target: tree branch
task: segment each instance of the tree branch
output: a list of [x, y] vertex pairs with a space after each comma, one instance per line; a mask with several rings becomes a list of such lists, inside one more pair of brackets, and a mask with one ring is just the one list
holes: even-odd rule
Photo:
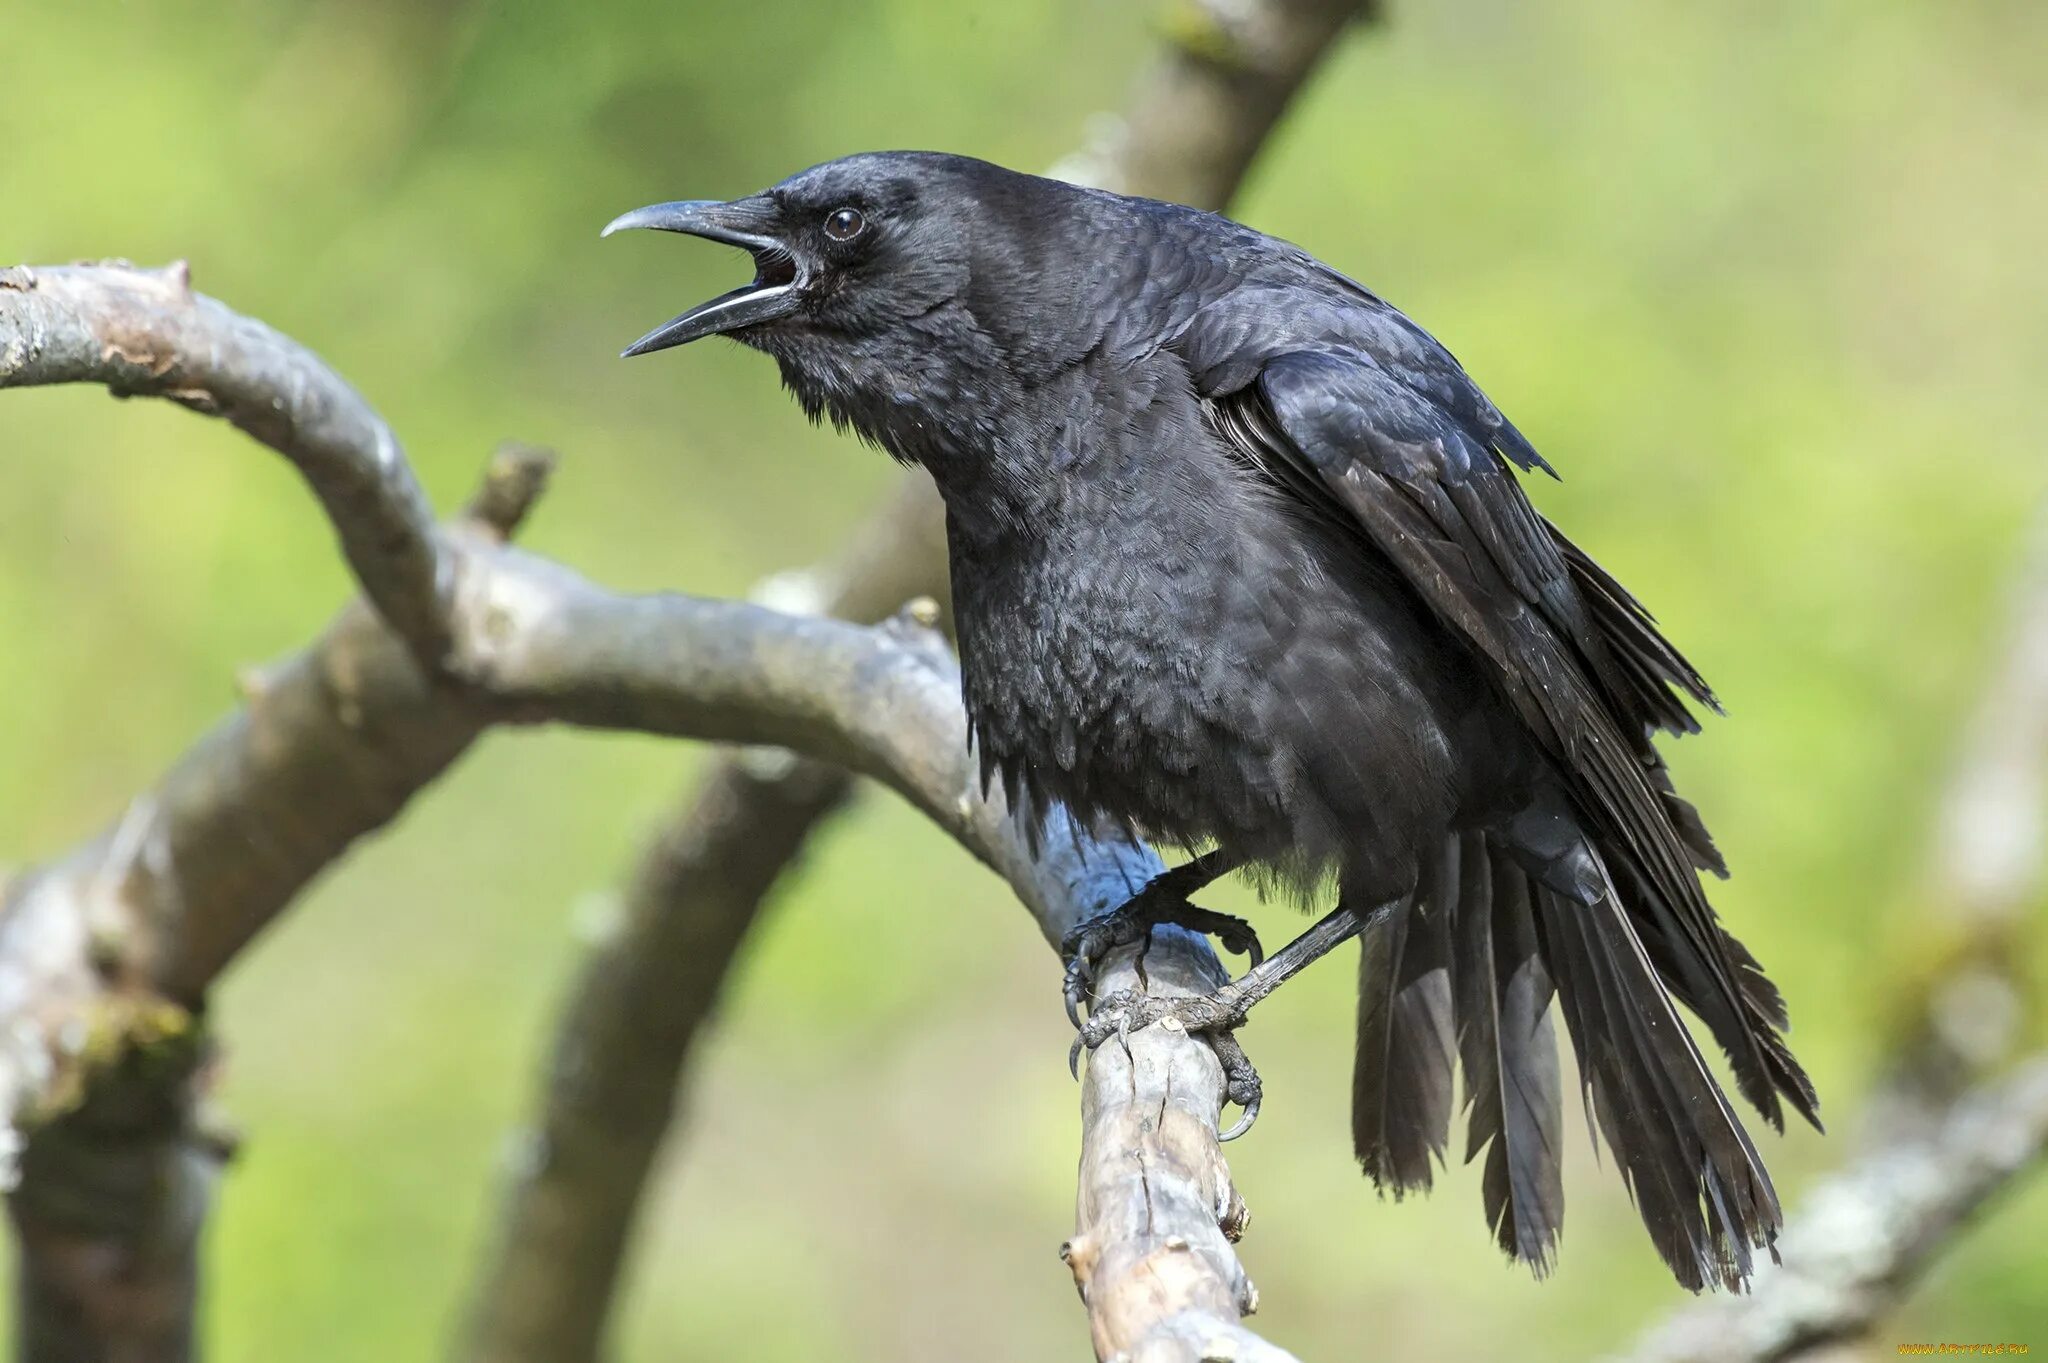
[[[1292, 1356], [1259, 1338], [1237, 1322], [1257, 1309], [1258, 1294], [1232, 1248], [1250, 1218], [1222, 1155], [1217, 1129], [1223, 1078], [1215, 1051], [1175, 1028], [1161, 1025], [1104, 1044], [1090, 1057], [1083, 1090], [1083, 1135], [1075, 1236], [1060, 1250], [1089, 1308], [1091, 1334], [1098, 1359], [1241, 1360], [1245, 1363], [1291, 1363]], [[1212, 956], [1160, 952], [1156, 941], [1141, 980], [1131, 956], [1120, 957], [1099, 986], [1105, 990], [1144, 988], [1154, 994], [1202, 993], [1225, 981]]]
[[112, 261], [111, 267], [75, 266], [0, 270], [0, 389], [60, 383], [101, 383], [117, 396], [153, 395], [228, 421], [287, 458], [311, 486], [338, 532], [345, 557], [369, 600], [430, 667], [446, 645], [444, 617], [450, 587], [429, 504], [391, 431], [362, 398], [317, 357], [282, 334], [193, 292], [183, 262], [152, 272]]

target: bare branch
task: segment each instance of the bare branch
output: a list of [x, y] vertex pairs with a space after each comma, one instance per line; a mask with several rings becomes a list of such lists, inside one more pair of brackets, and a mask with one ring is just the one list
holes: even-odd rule
[[1890, 1312], [1906, 1289], [1984, 1205], [2048, 1153], [2048, 1059], [2036, 1059], [2007, 1079], [1958, 1104], [1928, 1138], [1874, 1151], [1816, 1188], [1779, 1243], [1783, 1264], [1760, 1269], [1749, 1295], [1704, 1302], [1656, 1329], [1624, 1363], [1776, 1363], [1825, 1344], [1855, 1340], [1871, 1332]]
[[[1292, 1356], [1261, 1340], [1237, 1322], [1257, 1308], [1257, 1293], [1232, 1247], [1250, 1217], [1232, 1182], [1217, 1136], [1223, 1073], [1213, 1050], [1164, 1025], [1106, 1043], [1093, 1054], [1086, 1072], [1076, 1234], [1061, 1250], [1089, 1309], [1091, 1333], [1098, 1358], [1240, 1360], [1244, 1363], [1286, 1363]], [[1205, 993], [1223, 981], [1213, 957], [1162, 953], [1154, 946], [1142, 982], [1130, 957], [1119, 961], [1101, 987], [1110, 990], [1144, 987], [1153, 994]]]
[[554, 451], [510, 441], [493, 454], [481, 484], [462, 514], [464, 519], [502, 540], [514, 535], [545, 490], [557, 462]]
[[183, 262], [154, 272], [111, 261], [108, 265], [0, 270], [0, 388], [83, 382], [104, 385], [117, 396], [151, 395], [224, 418], [289, 459], [312, 488], [339, 534], [343, 552], [370, 601], [430, 667], [447, 642], [444, 615], [451, 586], [434, 531], [432, 510], [390, 429], [353, 389], [312, 353], [270, 328], [193, 292]]

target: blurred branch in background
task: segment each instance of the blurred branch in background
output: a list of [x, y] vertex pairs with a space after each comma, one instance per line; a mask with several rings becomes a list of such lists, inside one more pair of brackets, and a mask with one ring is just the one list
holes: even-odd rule
[[[631, 1217], [656, 1150], [673, 1117], [676, 1054], [687, 1054], [752, 921], [754, 908], [801, 853], [805, 836], [818, 819], [842, 803], [851, 779], [841, 768], [767, 750], [723, 759], [674, 825], [648, 846], [624, 898], [622, 911], [586, 965], [569, 1013], [562, 1019], [546, 1082], [546, 1109], [537, 1128], [517, 1138], [509, 1172], [520, 1190], [489, 1253], [493, 1269], [482, 1299], [490, 1314], [474, 1323], [481, 1336], [463, 1346], [477, 1357], [568, 1357], [601, 1335]], [[644, 979], [657, 968], [666, 990], [648, 991]]]
[[1054, 168], [1054, 175], [1111, 190], [1221, 210], [1235, 197], [1243, 179], [1292, 99], [1349, 24], [1381, 19], [1381, 0], [1170, 0], [1158, 10], [1163, 49], [1140, 81], [1126, 116], [1099, 122], [1088, 147]]
[[1914, 905], [1910, 958], [1892, 995], [1903, 1004], [1891, 1020], [1890, 1067], [1870, 1114], [1873, 1126], [1907, 1135], [1930, 1127], [1962, 1092], [2011, 1058], [2040, 1012], [2039, 983], [2028, 978], [2022, 936], [2048, 898], [2048, 501], [2035, 512], [2023, 556], [2009, 592], [2008, 623], [1936, 811], [1932, 856]]
[[1748, 1295], [1714, 1299], [1683, 1311], [1653, 1331], [1624, 1363], [1780, 1363], [1832, 1345], [1858, 1342], [1892, 1315], [1906, 1292], [1987, 1203], [2040, 1161], [2048, 1144], [2048, 1058], [2041, 1058], [1947, 1109], [1933, 1130], [1877, 1147], [1813, 1190], [1779, 1242], [1782, 1263], [1761, 1265]]
[[[798, 856], [812, 831], [845, 803], [852, 790], [813, 762], [731, 754], [719, 759], [671, 830], [655, 835], [617, 928], [590, 956], [562, 1016], [535, 1131], [517, 1142], [500, 1229], [491, 1243], [461, 1353], [475, 1363], [579, 1363], [599, 1357], [641, 1191], [669, 1122], [691, 1045], [782, 865]], [[1124, 116], [1104, 119], [1090, 147], [1054, 168], [1056, 174], [1113, 189], [1220, 209], [1227, 205], [1287, 105], [1349, 22], [1379, 13], [1372, 0], [1262, 0], [1250, 4], [1180, 3], [1161, 8], [1163, 43]], [[840, 563], [772, 578], [759, 593], [772, 604], [859, 621], [878, 620], [915, 595], [943, 600], [948, 589], [942, 509], [926, 475], [913, 472], [862, 528]], [[1097, 1284], [1076, 1264], [1103, 1356], [1136, 1345], [1146, 1321], [1109, 1310], [1116, 1271]], [[1164, 1083], [1173, 1066], [1215, 1065], [1184, 1039], [1146, 1077]], [[1223, 1301], [1236, 1302], [1241, 1271], [1231, 1256], [1217, 1279]], [[1229, 1174], [1214, 1149], [1188, 1167], [1214, 1167], [1226, 1188]], [[1108, 1095], [1091, 1070], [1089, 1095]], [[1154, 965], [1155, 988], [1168, 978]]]

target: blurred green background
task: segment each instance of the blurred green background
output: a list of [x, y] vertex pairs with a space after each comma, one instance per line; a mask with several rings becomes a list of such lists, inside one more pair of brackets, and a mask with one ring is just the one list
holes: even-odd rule
[[[1799, 1046], [1840, 1132], [1853, 1132], [1901, 968], [1913, 959], [1932, 801], [2001, 624], [1999, 590], [2048, 469], [2037, 405], [2048, 366], [2048, 10], [2033, 1], [1405, 0], [1386, 29], [1354, 35], [1299, 102], [1237, 209], [1363, 278], [1442, 335], [1568, 479], [1536, 490], [1542, 506], [1644, 595], [1721, 691], [1732, 715], [1675, 757], [1738, 871], [1716, 899], [1791, 996]], [[0, 133], [0, 261], [187, 257], [198, 286], [315, 347], [383, 409], [442, 506], [454, 506], [500, 437], [557, 444], [567, 460], [527, 542], [615, 585], [734, 595], [767, 571], [824, 554], [896, 475], [884, 459], [802, 423], [764, 360], [728, 345], [621, 365], [618, 346], [745, 273], [729, 254], [644, 235], [599, 244], [608, 218], [651, 199], [738, 193], [857, 148], [928, 145], [1040, 168], [1121, 103], [1150, 42], [1151, 11], [1116, 0], [536, 4], [398, 0], [3, 0], [8, 115]], [[1054, 1249], [1070, 1227], [1076, 1115], [1053, 959], [1000, 886], [888, 797], [874, 796], [826, 835], [755, 942], [702, 1063], [646, 1226], [618, 1337], [621, 1359], [1038, 1360], [1085, 1355], [1084, 1323]], [[560, 994], [640, 839], [702, 755], [664, 742], [563, 734], [497, 736], [258, 943], [220, 992], [227, 1108], [250, 1135], [211, 1230], [207, 1337], [217, 1359], [337, 1363], [434, 1356], [451, 1336]], [[326, 527], [287, 467], [219, 423], [82, 390], [0, 396], [1, 856], [29, 862], [95, 829], [231, 703], [232, 672], [307, 640], [349, 590]], [[1499, 1263], [1482, 1223], [1475, 1171], [1455, 1168], [1429, 1200], [1382, 1204], [1354, 1172], [1345, 1129], [1352, 972], [1333, 964], [1286, 991], [1246, 1033], [1270, 1094], [1258, 1133], [1232, 1156], [1256, 1219], [1245, 1248], [1272, 1338], [1310, 1358], [1586, 1358], [1679, 1303], [1611, 1173], [1576, 1145], [1562, 1269], [1542, 1286]], [[1879, 1340], [2008, 1338], [2048, 1348], [2048, 1186], [1990, 1218]], [[1849, 1144], [1800, 1132], [1762, 1145], [1793, 1197]], [[1275, 907], [1255, 911], [1271, 941], [1295, 926]]]

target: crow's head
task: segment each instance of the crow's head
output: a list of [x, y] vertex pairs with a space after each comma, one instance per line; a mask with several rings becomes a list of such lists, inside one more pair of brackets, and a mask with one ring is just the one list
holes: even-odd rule
[[[1184, 251], [1173, 270], [1154, 271], [1161, 216], [1189, 213], [1019, 173], [967, 158], [921, 151], [860, 154], [814, 167], [759, 193], [728, 201], [678, 201], [627, 212], [605, 230], [654, 227], [742, 247], [754, 257], [754, 280], [676, 317], [627, 348], [630, 357], [721, 334], [773, 356], [789, 391], [808, 415], [855, 431], [901, 460], [925, 465], [948, 494], [1021, 508], [1057, 479], [1065, 445], [1048, 430], [1047, 408], [1035, 396], [1090, 355], [1125, 347], [1149, 354], [1157, 331], [1200, 302]], [[1166, 291], [1161, 309], [1131, 308], [1131, 298], [1146, 288]]]
[[1048, 183], [969, 159], [933, 153], [890, 152], [856, 155], [814, 167], [761, 192], [731, 201], [688, 200], [654, 205], [622, 215], [604, 233], [645, 227], [683, 233], [741, 247], [755, 259], [754, 280], [690, 310], [644, 336], [623, 352], [631, 357], [720, 333], [770, 351], [786, 351], [796, 344], [874, 339], [960, 299], [977, 275], [1017, 254], [1015, 238], [1034, 229], [1033, 221], [1018, 221], [1016, 201]]

